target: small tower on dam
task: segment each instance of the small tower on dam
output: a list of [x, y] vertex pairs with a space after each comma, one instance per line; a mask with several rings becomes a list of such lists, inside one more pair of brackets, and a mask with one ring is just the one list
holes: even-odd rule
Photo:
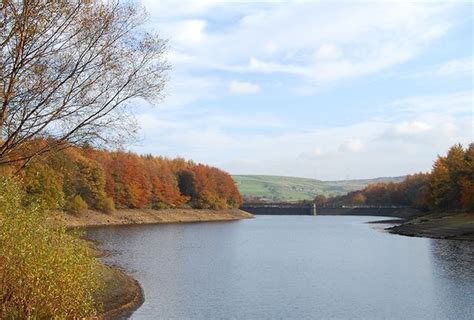
[[316, 204], [314, 203], [312, 203], [311, 210], [311, 215], [316, 216], [317, 214]]

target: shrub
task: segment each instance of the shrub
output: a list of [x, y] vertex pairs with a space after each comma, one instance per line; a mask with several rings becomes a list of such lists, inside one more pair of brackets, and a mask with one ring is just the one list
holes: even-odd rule
[[88, 209], [88, 205], [87, 204], [82, 198], [80, 195], [75, 195], [74, 197], [70, 198], [66, 205], [66, 211], [70, 213], [79, 213]]
[[98, 200], [96, 205], [96, 209], [100, 211], [109, 213], [115, 210], [115, 205], [113, 199], [110, 197], [105, 196], [103, 197], [102, 197]]
[[157, 201], [152, 204], [152, 209], [157, 210], [161, 210], [170, 208], [171, 206], [165, 203], [160, 201]]
[[22, 206], [25, 194], [18, 182], [12, 178], [0, 178], [0, 284], [0, 319], [72, 319], [92, 317], [97, 313], [93, 299], [93, 293], [97, 291], [99, 287], [97, 268], [98, 264], [87, 246], [76, 236], [66, 233], [65, 227], [57, 225], [48, 217], [48, 213], [42, 203], [31, 203], [26, 207]]
[[63, 182], [62, 177], [57, 171], [52, 169], [48, 165], [35, 162], [26, 169], [26, 185], [27, 201], [42, 201], [49, 209], [55, 209], [62, 208], [64, 204]]

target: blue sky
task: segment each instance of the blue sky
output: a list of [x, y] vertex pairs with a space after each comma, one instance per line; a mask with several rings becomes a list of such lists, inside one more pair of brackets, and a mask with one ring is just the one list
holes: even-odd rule
[[140, 143], [128, 147], [133, 151], [173, 157], [180, 156], [213, 165], [235, 174], [265, 174], [307, 177], [328, 180], [400, 175], [429, 170], [437, 154], [444, 154], [450, 145], [458, 142], [467, 144], [473, 140], [473, 6], [471, 2], [390, 1], [359, 2], [314, 1], [282, 2], [163, 1], [141, 0], [149, 15], [146, 28], [153, 29], [169, 40], [168, 60], [173, 66], [164, 101], [155, 105], [143, 105], [135, 111], [140, 129]]

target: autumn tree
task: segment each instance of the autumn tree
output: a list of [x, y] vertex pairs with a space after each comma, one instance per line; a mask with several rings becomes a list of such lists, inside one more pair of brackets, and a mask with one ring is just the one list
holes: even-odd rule
[[63, 207], [64, 203], [63, 180], [63, 176], [58, 171], [51, 168], [47, 163], [36, 162], [29, 165], [24, 175], [25, 183], [26, 198], [29, 203], [43, 202], [46, 207], [52, 209], [59, 209]]
[[[342, 196], [333, 197], [327, 200], [330, 205], [354, 205], [362, 202], [371, 205], [387, 205], [408, 206], [424, 210], [446, 210], [450, 211], [469, 210], [474, 210], [474, 144], [471, 143], [465, 150], [460, 144], [453, 145], [445, 156], [439, 156], [434, 163], [430, 173], [419, 173], [407, 176], [403, 181], [396, 183], [391, 182], [371, 184], [362, 190], [352, 192]], [[361, 201], [363, 196], [365, 200]]]
[[459, 183], [461, 188], [461, 198], [460, 200], [462, 208], [466, 210], [474, 210], [474, 143], [471, 143], [467, 149], [465, 153], [465, 167], [464, 174]]
[[[120, 3], [116, 1], [84, 0], [61, 0], [55, 1], [33, 0], [23, 1], [3, 0], [0, 9], [0, 165], [19, 162], [23, 165], [36, 156], [51, 151], [82, 143], [105, 144], [121, 141], [135, 131], [132, 119], [128, 110], [133, 99], [140, 98], [151, 100], [159, 99], [163, 92], [168, 66], [165, 60], [166, 42], [155, 34], [144, 33], [141, 27], [145, 17], [144, 12], [132, 3]], [[31, 145], [32, 139], [43, 137], [47, 143], [39, 145]], [[29, 148], [18, 151], [28, 144]]]
[[95, 161], [81, 154], [80, 150], [74, 149], [70, 149], [67, 151], [69, 158], [64, 167], [64, 178], [63, 187], [68, 201], [72, 206], [72, 208], [77, 208], [81, 206], [81, 198], [87, 205], [87, 207], [101, 211], [108, 212], [114, 210], [114, 205], [112, 199], [108, 197], [105, 191], [105, 174], [101, 165]]
[[429, 199], [429, 188], [430, 174], [426, 173], [418, 173], [416, 174], [407, 176], [401, 183], [400, 181], [401, 196], [400, 203], [403, 205], [407, 205], [415, 207], [421, 209], [427, 209], [429, 205], [428, 203]]
[[111, 159], [107, 166], [103, 166], [104, 169], [111, 178], [106, 180], [109, 185], [105, 188], [110, 191], [109, 195], [113, 197], [118, 207], [133, 208], [141, 208], [148, 205], [150, 201], [151, 191], [150, 181], [147, 179], [145, 167], [143, 159], [136, 154], [119, 151], [111, 153]]
[[151, 186], [150, 206], [155, 209], [179, 206], [187, 202], [191, 197], [181, 194], [177, 179], [171, 168], [170, 161], [165, 159], [149, 155], [143, 158], [145, 163], [146, 176]]
[[197, 195], [196, 179], [195, 174], [193, 171], [189, 170], [182, 170], [177, 173], [177, 175], [178, 185], [180, 190], [183, 195], [190, 197], [190, 199], [196, 199]]
[[327, 197], [324, 195], [317, 195], [314, 200], [315, 205], [318, 207], [322, 207], [326, 205], [328, 201]]
[[192, 200], [192, 205], [198, 208], [213, 209], [220, 209], [232, 207], [237, 207], [242, 203], [242, 199], [234, 182], [230, 175], [216, 168], [200, 164], [190, 167], [194, 175], [194, 180], [195, 194]]
[[364, 194], [359, 192], [359, 193], [354, 194], [351, 200], [356, 205], [361, 205], [366, 203], [367, 198]]
[[432, 209], [472, 209], [474, 202], [472, 192], [474, 188], [473, 149], [474, 147], [472, 143], [465, 151], [460, 144], [452, 146], [445, 157], [439, 156], [434, 164], [430, 179], [430, 200]]

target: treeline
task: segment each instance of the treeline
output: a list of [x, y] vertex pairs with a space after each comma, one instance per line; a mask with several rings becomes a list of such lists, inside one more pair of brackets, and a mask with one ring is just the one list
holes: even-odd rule
[[32, 201], [40, 200], [48, 204], [49, 208], [62, 209], [74, 213], [88, 208], [106, 212], [119, 208], [150, 208], [157, 209], [179, 207], [218, 209], [238, 207], [242, 201], [240, 194], [233, 180], [229, 174], [219, 169], [179, 158], [173, 159], [148, 155], [142, 156], [130, 152], [118, 151], [111, 152], [87, 147], [78, 148], [71, 147], [44, 158], [38, 158], [22, 171], [28, 197]]
[[420, 173], [408, 176], [400, 183], [378, 183], [369, 185], [363, 190], [351, 192], [346, 195], [328, 198], [318, 195], [315, 199], [317, 206], [332, 206], [383, 205], [408, 206], [424, 210], [436, 210], [463, 211], [474, 210], [474, 144], [472, 143], [465, 149], [459, 144], [452, 146], [446, 156], [438, 156], [430, 173]]

